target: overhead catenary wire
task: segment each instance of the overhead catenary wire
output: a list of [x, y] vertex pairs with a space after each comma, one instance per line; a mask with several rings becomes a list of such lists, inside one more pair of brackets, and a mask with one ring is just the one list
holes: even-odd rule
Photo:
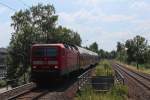
[[4, 3], [0, 2], [0, 6], [1, 5], [8, 8], [9, 9], [13, 11], [15, 11], [17, 10]]
[[31, 7], [22, 0], [16, 0], [20, 2], [25, 6], [30, 8]]

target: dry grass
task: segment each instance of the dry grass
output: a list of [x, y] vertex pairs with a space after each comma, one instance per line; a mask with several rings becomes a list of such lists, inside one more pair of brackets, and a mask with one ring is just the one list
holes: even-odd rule
[[139, 67], [139, 71], [136, 66], [130, 65], [117, 61], [116, 62], [131, 69], [141, 72], [145, 73], [150, 74], [150, 69], [146, 69], [143, 67]]
[[99, 61], [101, 62], [96, 66], [95, 73], [96, 76], [112, 76], [113, 74], [111, 65], [109, 61], [107, 60], [101, 60], [103, 61]]

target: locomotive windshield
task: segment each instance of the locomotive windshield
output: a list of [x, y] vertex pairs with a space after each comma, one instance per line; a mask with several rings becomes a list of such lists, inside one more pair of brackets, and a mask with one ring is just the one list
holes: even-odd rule
[[57, 55], [57, 49], [52, 47], [48, 48], [47, 48], [46, 52], [47, 50], [47, 56], [50, 57], [56, 57]]
[[34, 50], [33, 48], [32, 55], [34, 57], [44, 57], [45, 55], [45, 49], [43, 48], [35, 48]]
[[57, 50], [57, 48], [53, 47], [47, 47], [45, 48], [34, 48], [32, 53], [33, 57], [56, 57], [58, 53]]

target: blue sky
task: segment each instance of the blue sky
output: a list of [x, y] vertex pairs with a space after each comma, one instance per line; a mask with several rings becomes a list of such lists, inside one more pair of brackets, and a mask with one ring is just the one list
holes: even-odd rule
[[125, 42], [128, 39], [132, 38], [137, 35], [139, 35], [143, 36], [150, 41], [150, 0], [0, 0], [0, 3], [6, 4], [7, 5], [13, 9], [15, 9], [15, 11], [10, 9], [7, 8], [2, 5], [0, 5], [0, 47], [5, 47], [9, 45], [11, 34], [13, 30], [10, 26], [11, 21], [11, 17], [14, 13], [14, 12], [19, 10], [22, 9], [28, 8], [28, 6], [37, 5], [35, 4], [41, 3], [45, 4], [49, 3], [54, 5], [56, 9], [56, 14], [60, 16], [59, 17], [57, 24], [60, 25], [70, 28], [79, 33], [83, 41], [82, 40], [82, 45], [85, 46], [89, 46], [91, 43], [96, 41], [98, 44], [100, 46], [98, 47], [108, 51], [116, 49], [116, 45], [117, 41]]

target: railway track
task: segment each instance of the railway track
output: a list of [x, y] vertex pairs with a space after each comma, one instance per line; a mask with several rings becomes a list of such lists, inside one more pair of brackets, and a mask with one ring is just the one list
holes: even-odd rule
[[[25, 93], [13, 98], [13, 99], [10, 100], [69, 100], [69, 97], [67, 93], [65, 95], [65, 92], [69, 91], [70, 93], [74, 91], [73, 88], [70, 92], [69, 88], [75, 87], [72, 85], [76, 83], [76, 80], [74, 79], [72, 80], [71, 80], [67, 82], [67, 81], [63, 83], [59, 84], [51, 84], [51, 86], [47, 86], [43, 87], [44, 86], [40, 87], [37, 87], [30, 91]], [[77, 89], [77, 86], [76, 87]]]
[[[80, 81], [76, 76], [76, 78], [73, 78], [69, 80], [65, 80], [64, 82], [55, 84], [51, 84], [48, 86], [44, 86], [40, 87], [42, 86], [37, 87], [37, 85], [35, 88], [35, 86], [29, 89], [29, 87], [27, 87], [21, 88], [21, 85], [20, 88], [18, 86], [18, 90], [16, 90], [12, 91], [12, 94], [17, 91], [19, 91], [14, 95], [12, 95], [6, 96], [6, 93], [4, 93], [3, 94], [3, 98], [0, 97], [0, 100], [69, 100], [73, 99], [73, 98], [75, 94], [78, 90], [80, 86], [78, 85], [82, 84], [87, 83], [81, 79]], [[94, 68], [92, 68], [88, 70], [82, 74], [77, 77], [83, 77], [85, 80], [86, 76], [88, 78], [91, 74], [92, 76], [92, 73]], [[25, 92], [20, 92], [23, 91]], [[11, 91], [7, 91], [9, 92]], [[1, 97], [1, 93], [0, 95]], [[24, 91], [25, 90], [27, 91]], [[8, 94], [10, 93], [7, 93]]]
[[36, 85], [36, 84], [31, 82], [31, 83], [26, 84], [21, 86], [19, 86], [10, 90], [4, 92], [0, 94], [0, 100], [8, 100], [13, 98], [19, 95], [26, 93], [30, 91], [37, 86]]
[[128, 68], [125, 68], [125, 67], [118, 64], [116, 65], [118, 69], [118, 70], [122, 71], [121, 70], [123, 71], [131, 77], [142, 85], [146, 88], [148, 88], [146, 89], [150, 91], [150, 77], [148, 77], [143, 74], [132, 70]]
[[133, 70], [128, 68], [116, 63], [117, 64], [113, 64], [113, 68], [121, 73], [122, 73], [122, 75], [126, 78], [126, 82], [129, 88], [130, 93], [132, 90], [132, 95], [130, 96], [135, 95], [135, 97], [136, 99], [134, 100], [150, 100], [150, 75], [136, 71]]

